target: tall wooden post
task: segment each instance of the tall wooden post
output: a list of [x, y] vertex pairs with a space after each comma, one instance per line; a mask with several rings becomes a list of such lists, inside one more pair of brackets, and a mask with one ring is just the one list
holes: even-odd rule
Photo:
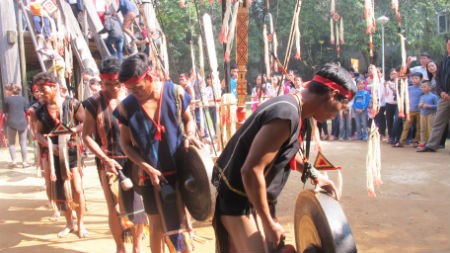
[[17, 23], [19, 47], [20, 62], [20, 66], [22, 81], [22, 91], [26, 101], [28, 102], [28, 91], [26, 69], [26, 59], [24, 42], [23, 29], [23, 11], [19, 3], [17, 6]]
[[238, 102], [237, 115], [238, 121], [238, 125], [245, 120], [246, 107], [245, 102], [246, 102], [247, 88], [247, 82], [246, 78], [248, 58], [248, 1], [244, 0], [240, 5], [238, 10], [236, 26], [236, 61], [238, 68], [237, 88]]
[[[0, 18], [1, 22], [0, 27], [0, 53], [1, 51], [0, 64], [1, 78], [3, 94], [5, 85], [9, 83], [21, 83], [21, 78], [19, 65], [20, 61], [18, 49], [17, 37], [17, 26], [16, 22], [14, 5], [13, 1], [1, 1], [0, 8]], [[13, 13], [15, 15], [10, 15]]]

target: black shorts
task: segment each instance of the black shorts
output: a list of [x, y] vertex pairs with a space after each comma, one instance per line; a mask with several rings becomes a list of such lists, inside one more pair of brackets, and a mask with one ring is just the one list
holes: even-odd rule
[[145, 211], [146, 213], [151, 215], [158, 214], [158, 209], [156, 203], [154, 192], [154, 187], [152, 186], [140, 186], [140, 191], [142, 195], [143, 202]]
[[[253, 208], [247, 197], [242, 196], [234, 193], [228, 190], [221, 190], [218, 194], [216, 200], [216, 209], [215, 211], [217, 215], [239, 216], [243, 216], [248, 215], [253, 211]], [[275, 208], [276, 202], [269, 203], [269, 207], [272, 217], [275, 217]]]
[[78, 165], [78, 159], [77, 148], [76, 146], [74, 147], [69, 147], [68, 152], [69, 168], [76, 168]]

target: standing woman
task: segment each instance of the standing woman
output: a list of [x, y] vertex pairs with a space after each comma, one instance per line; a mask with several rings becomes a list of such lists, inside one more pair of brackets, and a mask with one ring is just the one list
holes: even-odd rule
[[21, 87], [17, 84], [11, 84], [9, 87], [10, 93], [5, 99], [5, 109], [4, 111], [7, 117], [6, 123], [7, 125], [7, 134], [8, 144], [12, 162], [11, 161], [10, 167], [14, 168], [16, 165], [16, 153], [15, 144], [17, 135], [19, 135], [19, 141], [21, 149], [22, 161], [22, 165], [24, 168], [29, 166], [27, 158], [27, 123], [25, 113], [27, 109], [27, 104], [24, 97], [20, 95], [21, 91]]
[[428, 80], [430, 80], [432, 88], [432, 92], [437, 95], [438, 95], [436, 91], [436, 82], [437, 68], [437, 64], [433, 61], [431, 61], [427, 63], [426, 68], [427, 72]]
[[[430, 80], [432, 88], [431, 92], [439, 96], [440, 98], [440, 94], [438, 94], [436, 86], [436, 77], [438, 73], [438, 69], [437, 64], [433, 61], [429, 61], [426, 66], [427, 70], [428, 78]], [[444, 148], [445, 147], [445, 143], [449, 132], [448, 127], [448, 123], [441, 138], [440, 145], [439, 143], [440, 148]]]

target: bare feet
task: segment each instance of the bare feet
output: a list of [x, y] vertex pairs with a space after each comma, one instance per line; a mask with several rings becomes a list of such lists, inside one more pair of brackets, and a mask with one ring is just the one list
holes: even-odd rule
[[50, 221], [54, 222], [58, 221], [58, 220], [60, 216], [60, 212], [56, 210], [55, 210], [52, 215], [49, 219]]
[[64, 229], [57, 234], [58, 238], [62, 238], [67, 237], [69, 233], [73, 232], [73, 226], [72, 228], [70, 227], [65, 227]]
[[88, 235], [89, 234], [87, 230], [84, 226], [80, 226], [78, 233], [79, 238], [86, 238]]

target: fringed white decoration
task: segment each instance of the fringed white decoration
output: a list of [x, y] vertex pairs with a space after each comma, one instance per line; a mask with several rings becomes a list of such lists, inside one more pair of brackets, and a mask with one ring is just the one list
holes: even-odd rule
[[208, 57], [210, 64], [211, 73], [215, 96], [218, 99], [221, 95], [221, 89], [219, 75], [218, 70], [218, 66], [215, 48], [213, 33], [210, 15], [206, 13], [203, 16], [203, 21], [205, 36], [205, 40], [207, 48]]
[[200, 35], [198, 39], [199, 53], [199, 67], [200, 75], [203, 77], [205, 77], [204, 66], [204, 59], [203, 46], [203, 42], [201, 37]]
[[266, 76], [267, 78], [270, 77], [271, 72], [270, 67], [270, 66], [269, 47], [267, 35], [267, 26], [265, 23], [263, 26], [263, 33], [264, 51], [264, 61]]
[[366, 20], [366, 33], [369, 34], [373, 33], [374, 32], [376, 28], [375, 15], [374, 8], [374, 4], [373, 0], [365, 0], [364, 3], [364, 16]]
[[404, 36], [401, 33], [399, 34], [400, 38], [401, 56], [401, 64], [402, 68], [406, 67], [406, 53], [405, 40], [406, 40]]
[[226, 4], [226, 8], [225, 13], [224, 15], [221, 29], [219, 33], [219, 42], [220, 44], [224, 44], [227, 40], [228, 30], [229, 21], [231, 13], [231, 4], [230, 0], [227, 0]]
[[[381, 162], [380, 139], [380, 135], [377, 126], [373, 120], [370, 130], [368, 142], [368, 151], [366, 159], [367, 181], [367, 185], [368, 193], [369, 197], [376, 197], [375, 186], [378, 186], [382, 184], [381, 177]], [[369, 65], [369, 72], [373, 76], [372, 87], [372, 110], [374, 117], [378, 112], [380, 108], [380, 90], [382, 86], [382, 82], [379, 77], [377, 69], [374, 65]]]
[[227, 143], [236, 130], [237, 117], [236, 115], [237, 103], [236, 98], [232, 93], [227, 93], [222, 96], [220, 108], [221, 122], [221, 136], [223, 147], [225, 147]]
[[342, 16], [340, 19], [340, 44], [344, 44], [345, 43], [344, 36], [344, 22]]
[[391, 2], [391, 6], [393, 10], [394, 10], [398, 21], [398, 25], [401, 26], [401, 15], [399, 11], [399, 1], [397, 0], [392, 0]]
[[227, 43], [226, 50], [224, 56], [224, 60], [227, 62], [231, 61], [230, 60], [231, 51], [236, 31], [236, 25], [238, 10], [239, 6], [239, 2], [237, 1], [234, 5], [231, 22], [227, 37]]
[[330, 18], [330, 42], [333, 46], [335, 43], [334, 29], [334, 25], [333, 20], [334, 19]]
[[410, 104], [409, 100], [408, 83], [406, 78], [404, 79], [402, 79], [402, 86], [404, 94], [405, 114], [407, 120], [410, 121], [410, 111], [409, 104]]
[[166, 37], [164, 33], [161, 33], [161, 52], [162, 54], [164, 67], [165, 73], [168, 76], [170, 72], [168, 50]]
[[295, 20], [295, 40], [296, 51], [295, 58], [299, 60], [301, 59], [301, 45], [300, 41], [301, 37], [299, 25], [299, 15], [296, 15]]
[[378, 127], [376, 125], [374, 121], [373, 121], [370, 129], [368, 145], [368, 151], [366, 161], [367, 182], [368, 196], [371, 197], [376, 197], [375, 186], [379, 186], [383, 183], [381, 179], [381, 167], [380, 144], [380, 136], [378, 131]]
[[[195, 51], [194, 46], [192, 40], [190, 42], [190, 51], [191, 57], [192, 71], [193, 71], [195, 76], [197, 75], [196, 70], [196, 63], [195, 65], [196, 60], [195, 55]], [[196, 99], [198, 99], [197, 97]]]

